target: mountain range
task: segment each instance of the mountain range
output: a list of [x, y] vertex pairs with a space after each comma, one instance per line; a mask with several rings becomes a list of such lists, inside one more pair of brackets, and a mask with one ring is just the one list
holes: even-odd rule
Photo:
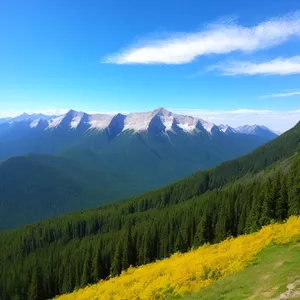
[[9, 117], [0, 119], [0, 124], [4, 124], [2, 130], [2, 134], [13, 132], [16, 127], [30, 128], [31, 130], [42, 129], [45, 131], [55, 130], [84, 131], [88, 134], [106, 130], [110, 133], [111, 137], [114, 137], [122, 132], [127, 131], [139, 132], [148, 131], [156, 134], [161, 133], [184, 131], [190, 133], [194, 133], [197, 131], [202, 131], [213, 135], [222, 132], [228, 134], [239, 133], [255, 135], [266, 137], [269, 136], [274, 138], [278, 135], [268, 128], [262, 125], [246, 125], [235, 128], [225, 125], [216, 125], [199, 118], [178, 114], [174, 114], [161, 107], [152, 111], [133, 113], [126, 115], [119, 113], [114, 115], [102, 114], [89, 114], [72, 110], [63, 115], [57, 116], [51, 116], [43, 114], [31, 114], [24, 113], [19, 116], [13, 118]]
[[[30, 115], [26, 114], [0, 122], [0, 160], [4, 160], [10, 157], [29, 153], [56, 154], [73, 147], [78, 147], [98, 151], [122, 140], [128, 140], [133, 136], [138, 136], [149, 140], [153, 138], [161, 144], [167, 144], [176, 148], [176, 142], [181, 139], [188, 140], [184, 143], [188, 147], [190, 143], [201, 144], [200, 152], [206, 151], [204, 156], [198, 155], [206, 160], [200, 168], [205, 168], [214, 165], [211, 161], [218, 158], [218, 162], [241, 155], [274, 138], [278, 135], [266, 127], [257, 125], [234, 128], [227, 125], [216, 125], [201, 119], [183, 115], [174, 114], [161, 107], [149, 112], [133, 113], [127, 115], [119, 114], [114, 115], [100, 114], [89, 114], [72, 110], [64, 115], [52, 117], [41, 114]], [[223, 144], [233, 140], [245, 140], [246, 145], [236, 142], [232, 145], [228, 145], [223, 149]], [[221, 152], [232, 146], [237, 149], [229, 149], [229, 153], [225, 154]], [[162, 155], [154, 149], [153, 149], [156, 155]], [[210, 147], [209, 151], [204, 149]]]
[[198, 118], [182, 115], [174, 114], [161, 107], [150, 112], [134, 113], [128, 115], [118, 114], [114, 115], [96, 114], [92, 115], [72, 110], [64, 115], [56, 117], [45, 117], [39, 114], [29, 116], [25, 114], [7, 122], [0, 124], [0, 158], [3, 162], [0, 166], [0, 227], [6, 229], [52, 217], [71, 211], [97, 206], [101, 204], [115, 201], [166, 185], [189, 175], [198, 170], [210, 168], [222, 162], [247, 153], [277, 136], [270, 130], [261, 126], [255, 126], [235, 129], [228, 126], [218, 126]]

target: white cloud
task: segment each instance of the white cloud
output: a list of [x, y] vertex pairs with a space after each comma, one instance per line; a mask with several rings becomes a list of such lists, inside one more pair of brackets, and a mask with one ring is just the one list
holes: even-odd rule
[[233, 127], [235, 127], [248, 124], [251, 125], [255, 124], [264, 125], [275, 131], [283, 132], [289, 129], [295, 125], [300, 119], [300, 109], [291, 111], [267, 110], [244, 109], [230, 110], [205, 110], [197, 109], [175, 108], [170, 108], [169, 110], [175, 113], [189, 115], [201, 118], [212, 122], [218, 125], [223, 124], [227, 124]]
[[281, 75], [300, 74], [300, 56], [296, 56], [288, 58], [279, 58], [269, 61], [260, 63], [256, 63], [248, 61], [237, 61], [226, 63], [220, 64], [213, 66], [209, 67], [209, 71], [210, 70], [220, 69], [223, 73], [222, 75], [232, 76], [237, 75]]
[[271, 19], [252, 27], [247, 27], [233, 23], [232, 21], [209, 24], [202, 31], [194, 33], [175, 33], [164, 39], [156, 40], [151, 40], [133, 45], [122, 51], [108, 56], [103, 59], [103, 62], [117, 64], [179, 64], [190, 63], [197, 57], [203, 55], [228, 53], [236, 51], [250, 52], [275, 46], [284, 42], [291, 37], [300, 35], [300, 11], [280, 17]]
[[300, 91], [295, 91], [297, 92], [280, 93], [276, 94], [265, 95], [258, 97], [261, 99], [276, 98], [290, 97], [300, 95]]

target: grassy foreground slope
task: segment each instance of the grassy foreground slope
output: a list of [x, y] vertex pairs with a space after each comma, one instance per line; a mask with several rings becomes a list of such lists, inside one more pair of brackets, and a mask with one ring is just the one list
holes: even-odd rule
[[[257, 257], [244, 271], [233, 274], [203, 289], [196, 293], [182, 297], [186, 300], [198, 299], [205, 300], [215, 299], [216, 300], [247, 299], [280, 299], [280, 295], [285, 295], [289, 289], [291, 292], [290, 299], [300, 299], [300, 259], [300, 244], [298, 239], [288, 244], [274, 245], [267, 247], [259, 253]], [[289, 284], [290, 289], [286, 288]]]
[[[80, 300], [87, 299], [166, 299], [174, 297], [180, 297], [190, 293], [195, 292], [210, 285], [215, 281], [224, 278], [233, 273], [238, 272], [246, 268], [255, 258], [258, 253], [269, 245], [276, 244], [286, 244], [300, 236], [300, 217], [290, 217], [286, 223], [280, 224], [274, 224], [263, 227], [259, 232], [247, 235], [243, 235], [237, 238], [228, 239], [218, 244], [212, 245], [205, 245], [184, 254], [176, 253], [169, 258], [136, 268], [130, 268], [119, 276], [79, 290], [72, 293], [56, 298], [61, 300], [76, 299]], [[218, 299], [214, 297], [208, 299]], [[277, 292], [281, 292], [279, 288]]]

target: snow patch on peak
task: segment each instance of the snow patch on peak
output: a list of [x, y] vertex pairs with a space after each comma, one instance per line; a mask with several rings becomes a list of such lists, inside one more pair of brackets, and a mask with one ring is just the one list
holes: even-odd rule
[[50, 120], [49, 123], [49, 124], [47, 128], [52, 129], [50, 128], [55, 128], [60, 125], [61, 121], [64, 119], [65, 115], [61, 115], [63, 116], [60, 116]]
[[235, 133], [236, 131], [235, 129], [230, 126], [226, 124], [227, 125], [224, 125], [222, 124], [218, 126], [219, 130], [225, 133]]
[[183, 130], [187, 132], [191, 132], [195, 130], [196, 128], [197, 122], [198, 124], [199, 119], [191, 117], [192, 116], [181, 115], [175, 115], [176, 125]]
[[152, 113], [154, 112], [142, 112], [140, 113], [130, 113], [130, 114], [126, 116], [124, 124], [124, 132], [125, 130], [142, 131], [147, 130], [151, 120], [154, 114]]
[[124, 125], [123, 131], [128, 130], [132, 130], [136, 132], [143, 131], [149, 130], [149, 126], [154, 117], [159, 118], [164, 127], [164, 131], [171, 130], [174, 120], [174, 115], [170, 112], [163, 108], [160, 107], [150, 112], [148, 112], [132, 113], [126, 116], [125, 120]]
[[83, 113], [80, 113], [78, 114], [74, 117], [73, 118], [70, 124], [70, 126], [72, 129], [76, 129], [80, 123], [83, 117]]
[[163, 125], [165, 126], [165, 131], [167, 131], [172, 130], [172, 126], [174, 121], [174, 116], [172, 114], [164, 115], [166, 114], [159, 116]]
[[212, 133], [212, 129], [217, 126], [213, 125], [215, 124], [202, 120], [201, 119], [201, 123], [204, 128], [207, 132]]
[[98, 130], [102, 130], [108, 127], [110, 123], [114, 116], [112, 115], [100, 114], [90, 115], [89, 120], [90, 128], [88, 129]]
[[169, 111], [161, 107], [160, 107], [153, 111], [153, 115], [157, 115], [160, 119], [165, 128], [165, 131], [169, 131], [172, 130], [172, 126], [174, 121], [174, 115]]
[[30, 128], [36, 128], [39, 124], [41, 120], [40, 118], [38, 119], [37, 119], [31, 122], [30, 124]]
[[[160, 107], [150, 112], [132, 113], [127, 115], [125, 119], [124, 130], [132, 130], [136, 132], [143, 131], [147, 131], [149, 128], [150, 122], [152, 130], [153, 123], [160, 127], [159, 130], [164, 132], [169, 131], [174, 131], [175, 126], [181, 129], [186, 132], [191, 133], [196, 130], [205, 130], [212, 135], [212, 130], [214, 127], [218, 128], [213, 124], [208, 122], [201, 119], [185, 115], [174, 114], [166, 109]], [[160, 121], [163, 126], [163, 128], [158, 125], [157, 120], [161, 120]], [[151, 122], [155, 118], [157, 118], [156, 122], [152, 123]]]

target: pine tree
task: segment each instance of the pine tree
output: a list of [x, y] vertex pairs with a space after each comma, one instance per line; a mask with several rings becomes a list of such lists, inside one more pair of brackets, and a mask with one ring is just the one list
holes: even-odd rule
[[142, 239], [142, 243], [140, 256], [140, 261], [142, 264], [146, 264], [151, 262], [153, 256], [152, 249], [152, 242], [151, 238], [150, 229], [146, 229], [144, 233]]
[[128, 269], [131, 265], [134, 265], [135, 261], [135, 255], [134, 246], [132, 238], [131, 227], [129, 223], [127, 226], [127, 228], [124, 237], [123, 249], [122, 258], [122, 269], [124, 270]]
[[288, 212], [289, 216], [294, 215], [299, 215], [300, 213], [300, 185], [297, 186], [292, 188], [292, 189], [289, 194], [289, 208]]
[[270, 223], [272, 219], [274, 219], [275, 212], [273, 198], [272, 184], [270, 180], [270, 178], [264, 186], [263, 185], [264, 193], [264, 197], [262, 205], [262, 210], [261, 214], [260, 223], [261, 226], [266, 225]]
[[286, 219], [288, 214], [288, 192], [284, 176], [281, 176], [280, 185], [280, 194], [276, 204], [276, 219], [280, 221], [282, 221]]
[[91, 270], [91, 262], [92, 264], [91, 257], [91, 248], [89, 248], [89, 250], [86, 255], [85, 260], [83, 267], [83, 271], [81, 279], [81, 286], [85, 286], [86, 285], [92, 281]]
[[111, 266], [111, 268], [110, 272], [112, 276], [116, 276], [120, 274], [122, 270], [122, 254], [123, 254], [121, 242], [119, 241], [117, 244], [113, 258]]
[[260, 229], [260, 221], [262, 210], [262, 205], [264, 201], [264, 196], [261, 191], [262, 185], [260, 185], [257, 181], [258, 188], [254, 191], [253, 192], [253, 197], [251, 209], [247, 219], [246, 226], [246, 233], [250, 233], [255, 232]]
[[92, 281], [95, 282], [96, 282], [101, 279], [105, 279], [108, 275], [108, 274], [102, 260], [101, 255], [100, 248], [97, 248], [93, 257], [92, 266], [92, 273], [91, 271]]
[[28, 293], [28, 299], [33, 300], [44, 300], [44, 293], [42, 283], [41, 271], [40, 273], [38, 266], [35, 266], [32, 272], [32, 275]]
[[207, 211], [205, 211], [196, 229], [195, 240], [195, 244], [199, 246], [205, 243], [207, 243], [212, 242], [213, 238], [212, 236], [211, 219], [210, 215], [207, 214]]
[[227, 237], [227, 233], [226, 218], [225, 211], [226, 210], [222, 209], [220, 215], [219, 213], [218, 218], [215, 229], [215, 242], [218, 242], [223, 240]]
[[65, 270], [63, 279], [62, 288], [62, 292], [65, 293], [71, 292], [73, 288], [73, 282], [72, 277], [73, 279], [72, 265], [68, 264], [66, 269], [65, 267]]

